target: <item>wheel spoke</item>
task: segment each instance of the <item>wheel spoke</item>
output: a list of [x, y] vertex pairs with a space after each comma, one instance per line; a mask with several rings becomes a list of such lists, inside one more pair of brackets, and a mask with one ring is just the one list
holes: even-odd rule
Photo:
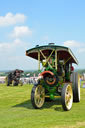
[[71, 85], [69, 85], [66, 87], [65, 96], [65, 104], [67, 109], [69, 110], [71, 108], [72, 104], [72, 89]]
[[35, 103], [37, 107], [41, 107], [43, 105], [45, 98], [45, 92], [44, 88], [40, 85], [39, 84], [37, 88], [36, 86], [35, 94], [35, 98], [34, 96], [35, 100]]

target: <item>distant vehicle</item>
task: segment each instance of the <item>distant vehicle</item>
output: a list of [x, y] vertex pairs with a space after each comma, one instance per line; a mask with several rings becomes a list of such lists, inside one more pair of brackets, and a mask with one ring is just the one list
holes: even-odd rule
[[9, 73], [8, 74], [6, 78], [6, 85], [9, 86], [11, 85], [9, 84], [14, 84], [12, 85], [17, 86], [19, 83], [20, 78], [21, 74], [25, 71], [17, 69], [13, 71], [12, 71]]
[[[76, 102], [80, 102], [80, 77], [78, 73], [76, 72], [74, 72], [74, 68], [72, 65], [72, 63], [78, 64], [78, 62], [76, 58], [70, 49], [66, 47], [56, 45], [52, 43], [47, 45], [43, 46], [40, 46], [38, 45], [35, 47], [26, 51], [26, 55], [35, 59], [38, 60], [38, 67], [40, 71], [39, 79], [38, 78], [38, 83], [33, 86], [31, 93], [31, 101], [34, 108], [38, 108], [37, 109], [42, 107], [45, 101], [53, 100], [56, 98], [60, 97], [61, 99], [62, 106], [65, 111], [71, 110], [73, 101]], [[40, 62], [42, 65], [42, 69], [40, 70]]]

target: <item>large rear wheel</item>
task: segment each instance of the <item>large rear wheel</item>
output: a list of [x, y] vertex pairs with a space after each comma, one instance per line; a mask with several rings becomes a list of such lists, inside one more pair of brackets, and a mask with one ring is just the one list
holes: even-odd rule
[[33, 107], [38, 109], [42, 107], [45, 101], [45, 90], [42, 86], [42, 85], [37, 84], [33, 86], [31, 94], [31, 100]]
[[66, 83], [63, 87], [61, 94], [61, 101], [63, 109], [66, 111], [70, 110], [72, 108], [73, 98], [72, 86], [71, 85]]
[[73, 85], [73, 101], [76, 102], [80, 102], [80, 77], [78, 73], [76, 72], [74, 76], [74, 80], [75, 78]]

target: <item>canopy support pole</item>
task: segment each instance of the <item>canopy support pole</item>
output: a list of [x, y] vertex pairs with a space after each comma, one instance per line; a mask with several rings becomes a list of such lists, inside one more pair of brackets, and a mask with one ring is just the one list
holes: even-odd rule
[[38, 51], [38, 70], [40, 70], [40, 51]]
[[57, 71], [57, 50], [55, 50], [55, 68]]

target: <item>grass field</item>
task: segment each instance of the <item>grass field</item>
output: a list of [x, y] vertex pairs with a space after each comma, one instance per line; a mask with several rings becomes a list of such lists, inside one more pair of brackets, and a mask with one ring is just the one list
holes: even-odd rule
[[34, 109], [33, 108], [31, 104], [30, 97], [32, 85], [25, 85], [21, 87], [22, 86], [14, 87], [12, 86], [8, 87], [3, 84], [0, 84], [0, 128], [85, 128], [85, 89], [83, 88], [81, 88], [81, 102], [79, 103], [73, 103], [73, 106], [71, 110], [67, 112], [63, 111], [61, 104], [60, 99], [55, 100], [57, 101], [49, 102], [45, 102], [45, 103], [42, 109], [38, 110]]

